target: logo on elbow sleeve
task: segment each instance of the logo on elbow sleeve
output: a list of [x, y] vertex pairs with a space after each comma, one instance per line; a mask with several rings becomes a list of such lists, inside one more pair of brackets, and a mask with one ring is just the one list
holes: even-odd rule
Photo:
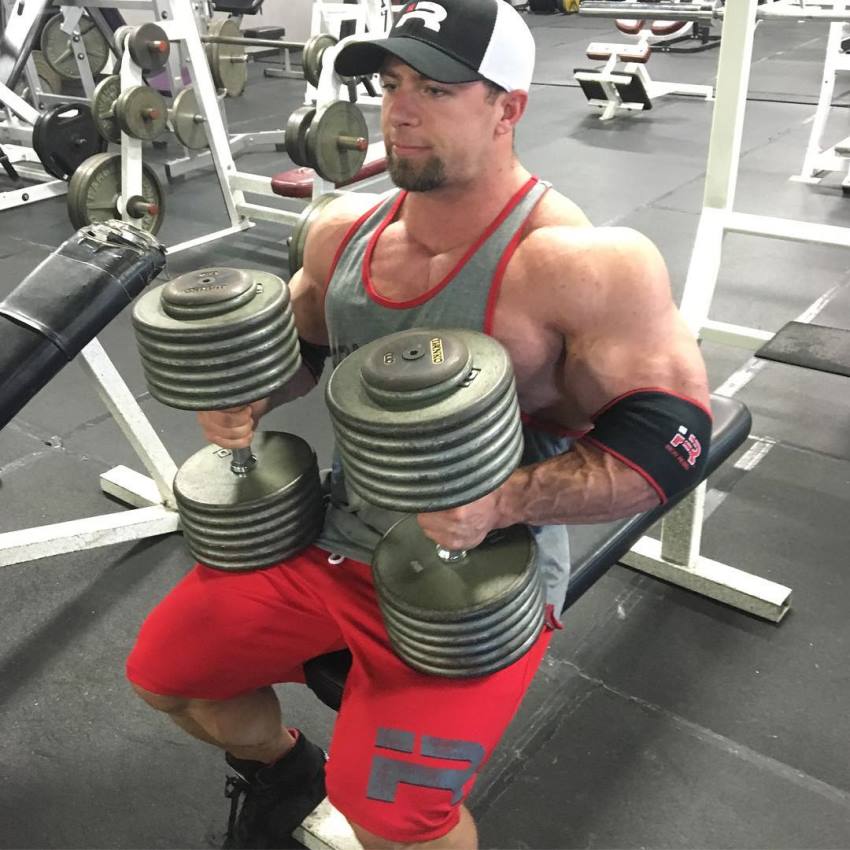
[[679, 426], [678, 430], [666, 447], [667, 450], [685, 470], [689, 470], [694, 467], [702, 452], [702, 448], [700, 442], [695, 434], [689, 432], [685, 426]]

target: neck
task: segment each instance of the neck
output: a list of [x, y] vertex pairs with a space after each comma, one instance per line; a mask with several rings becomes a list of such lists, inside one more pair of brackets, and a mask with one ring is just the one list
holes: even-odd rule
[[411, 192], [407, 195], [400, 216], [408, 236], [434, 253], [442, 253], [459, 246], [468, 244], [479, 236], [530, 177], [530, 173], [514, 159], [503, 168], [491, 170], [467, 183], [458, 183], [428, 192]]

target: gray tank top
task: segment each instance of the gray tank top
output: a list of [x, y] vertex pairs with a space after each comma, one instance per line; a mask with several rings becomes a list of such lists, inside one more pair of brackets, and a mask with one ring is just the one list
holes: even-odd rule
[[[425, 294], [407, 302], [388, 301], [375, 291], [370, 274], [371, 257], [381, 233], [398, 215], [407, 193], [398, 192], [383, 200], [352, 227], [336, 259], [326, 295], [326, 322], [334, 366], [351, 352], [377, 338], [413, 327], [444, 329], [455, 327], [489, 333], [502, 273], [518, 241], [523, 225], [549, 186], [533, 177], [517, 192], [478, 241], [443, 280]], [[372, 506], [347, 489], [339, 460], [336, 456], [326, 482], [331, 499], [318, 546], [327, 551], [369, 563], [373, 550], [383, 533], [405, 515]], [[565, 526], [531, 527], [537, 544], [537, 562], [545, 583], [547, 603], [552, 605], [556, 616], [561, 610], [569, 578], [569, 545]], [[523, 422], [525, 445], [522, 464], [530, 464], [564, 452], [571, 446], [571, 438]]]

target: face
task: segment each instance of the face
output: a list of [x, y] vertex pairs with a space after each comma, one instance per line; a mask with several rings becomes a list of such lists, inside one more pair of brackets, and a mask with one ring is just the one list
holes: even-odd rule
[[394, 57], [388, 57], [381, 70], [381, 80], [383, 88], [382, 129], [387, 152], [389, 173], [397, 186], [410, 191], [425, 192], [474, 180], [494, 154], [494, 144], [513, 128], [504, 120], [505, 102], [525, 93], [494, 95], [484, 83], [443, 84], [426, 78]]

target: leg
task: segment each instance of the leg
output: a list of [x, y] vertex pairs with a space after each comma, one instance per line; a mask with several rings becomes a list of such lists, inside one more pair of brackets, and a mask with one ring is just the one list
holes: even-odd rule
[[392, 650], [375, 597], [370, 568], [349, 560], [339, 566], [344, 591], [334, 600], [336, 617], [353, 658], [327, 764], [328, 799], [348, 820], [366, 850], [397, 847], [476, 848], [476, 824], [463, 804], [481, 770], [513, 717], [545, 653], [552, 632], [546, 627], [528, 652], [505, 669], [480, 678], [450, 679], [421, 673], [407, 666]]
[[202, 741], [212, 744], [231, 753], [237, 758], [270, 764], [282, 758], [295, 745], [295, 739], [282, 722], [280, 704], [272, 688], [266, 687], [225, 700], [201, 700], [157, 695], [133, 684], [135, 692], [152, 707], [165, 713], [186, 732]]
[[465, 806], [460, 806], [460, 819], [456, 826], [443, 836], [435, 839], [414, 844], [401, 844], [381, 838], [350, 822], [352, 829], [365, 850], [396, 850], [402, 848], [425, 848], [437, 850], [477, 850], [478, 840], [476, 825], [469, 811]]

